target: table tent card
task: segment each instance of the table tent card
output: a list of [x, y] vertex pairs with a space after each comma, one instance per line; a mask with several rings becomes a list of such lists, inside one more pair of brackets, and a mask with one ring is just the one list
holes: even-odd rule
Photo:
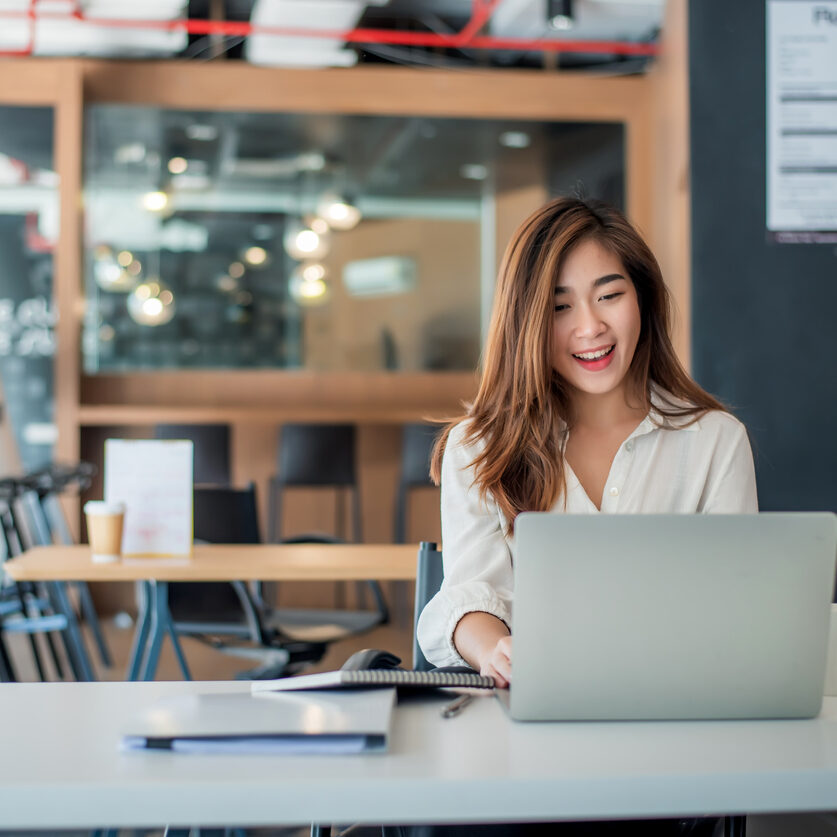
[[107, 439], [105, 445], [104, 495], [107, 502], [123, 502], [126, 508], [123, 539], [123, 556], [190, 556], [192, 551], [193, 531], [193, 443], [189, 441]]

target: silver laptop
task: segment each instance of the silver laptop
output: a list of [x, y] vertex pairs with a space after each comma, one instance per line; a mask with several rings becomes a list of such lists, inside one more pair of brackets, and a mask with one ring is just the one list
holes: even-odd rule
[[510, 715], [517, 720], [717, 719], [814, 717], [821, 710], [837, 547], [837, 516], [830, 513], [775, 513], [755, 515], [569, 515], [528, 512], [517, 517], [513, 622], [513, 680], [508, 694]]

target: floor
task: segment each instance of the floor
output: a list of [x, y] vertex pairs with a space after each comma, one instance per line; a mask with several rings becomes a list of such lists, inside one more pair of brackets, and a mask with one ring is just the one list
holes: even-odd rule
[[[353, 652], [365, 648], [379, 648], [391, 651], [402, 658], [409, 667], [412, 654], [412, 630], [405, 618], [394, 618], [394, 623], [376, 628], [364, 634], [332, 644], [321, 661], [306, 670], [310, 672], [333, 670], [340, 667]], [[108, 668], [103, 666], [94, 650], [93, 638], [86, 626], [82, 626], [97, 678], [101, 680], [122, 680], [126, 671], [134, 630], [134, 620], [126, 612], [101, 618], [106, 640], [115, 664]], [[254, 661], [213, 650], [195, 639], [183, 638], [181, 644], [194, 680], [223, 680], [235, 678], [253, 667]], [[19, 636], [6, 638], [19, 680], [25, 682], [39, 680], [26, 638]], [[182, 677], [171, 646], [167, 640], [163, 645], [156, 680], [178, 680]], [[49, 679], [59, 679], [47, 653], [42, 649], [41, 657], [47, 662]]]

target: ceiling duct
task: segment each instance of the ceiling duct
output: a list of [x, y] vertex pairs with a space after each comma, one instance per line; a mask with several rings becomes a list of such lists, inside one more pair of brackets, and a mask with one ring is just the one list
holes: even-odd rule
[[144, 0], [140, 3], [129, 0], [53, 0], [0, 0], [0, 53], [51, 56], [85, 55], [99, 57], [161, 57], [173, 55], [184, 49], [188, 42], [188, 34], [183, 29], [171, 30], [164, 28], [139, 28], [132, 25], [132, 21], [154, 21], [160, 23], [186, 18], [188, 0]]
[[494, 11], [489, 23], [491, 34], [497, 37], [522, 38], [546, 38], [559, 41], [563, 39], [598, 41], [646, 41], [662, 27], [665, 0], [574, 0], [570, 2], [555, 3], [551, 0], [503, 0]]
[[[388, 0], [288, 0], [255, 0], [250, 21], [255, 30], [248, 39], [245, 52], [248, 60], [252, 63], [261, 65], [302, 67], [351, 66], [357, 62], [357, 51], [346, 47], [344, 41], [323, 37], [309, 37], [292, 35], [293, 30], [349, 31], [354, 28], [368, 5], [384, 6]], [[260, 27], [282, 28], [288, 30], [289, 35], [271, 35], [258, 33]]]

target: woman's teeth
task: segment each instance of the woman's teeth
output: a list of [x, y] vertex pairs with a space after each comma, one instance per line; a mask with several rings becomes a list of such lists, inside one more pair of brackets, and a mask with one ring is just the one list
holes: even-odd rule
[[575, 353], [573, 356], [579, 359], [586, 360], [596, 360], [606, 356], [612, 352], [614, 348], [613, 344], [609, 348], [600, 350], [596, 352]]

